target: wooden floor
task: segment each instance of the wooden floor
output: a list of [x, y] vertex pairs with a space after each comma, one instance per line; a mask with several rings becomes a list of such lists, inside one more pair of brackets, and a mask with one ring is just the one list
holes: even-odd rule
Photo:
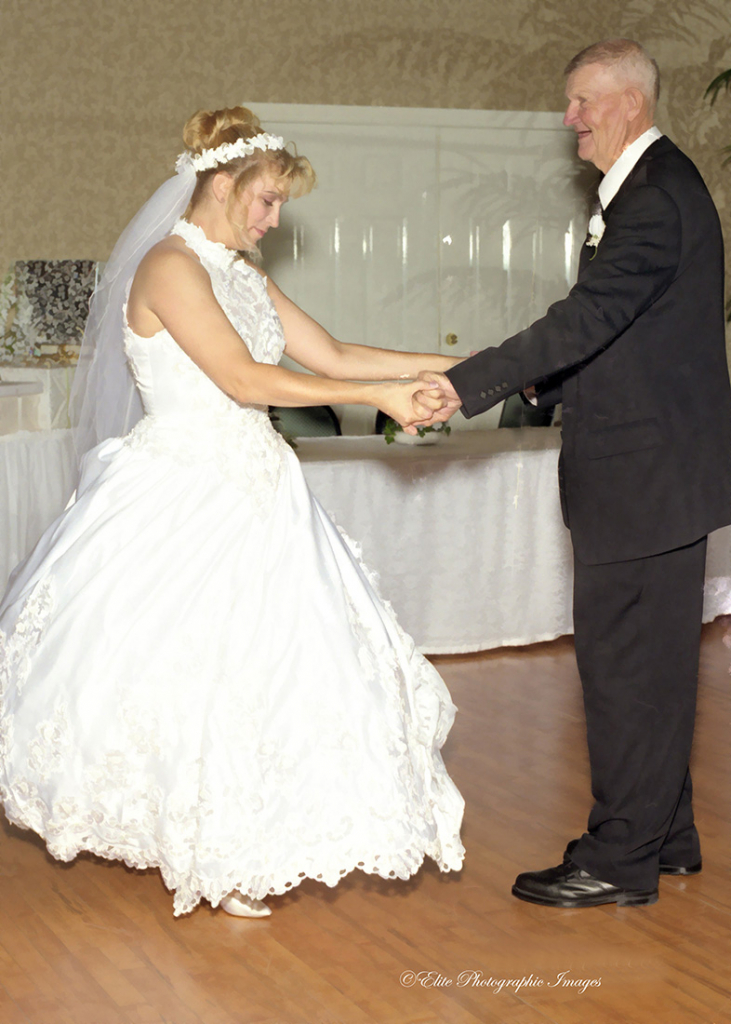
[[172, 902], [155, 872], [137, 873], [87, 857], [65, 866], [51, 860], [39, 842], [6, 824], [0, 836], [0, 1024], [320, 1024], [492, 1024], [724, 1024], [731, 1021], [731, 814], [729, 652], [723, 641], [731, 622], [720, 620], [705, 629], [694, 765], [697, 816], [704, 843], [704, 874], [692, 879], [663, 878], [660, 902], [649, 908], [601, 908], [571, 911], [537, 907], [513, 899], [509, 891], [516, 872], [558, 863], [566, 840], [582, 832], [589, 803], [581, 705], [571, 640], [468, 657], [435, 659], [461, 711], [444, 755], [467, 804], [463, 834], [468, 856], [461, 876], [442, 875], [429, 865], [410, 883], [386, 883], [359, 875], [348, 876], [334, 891], [309, 883], [272, 902], [274, 914], [264, 921], [238, 920], [204, 906], [185, 919], [173, 919]]

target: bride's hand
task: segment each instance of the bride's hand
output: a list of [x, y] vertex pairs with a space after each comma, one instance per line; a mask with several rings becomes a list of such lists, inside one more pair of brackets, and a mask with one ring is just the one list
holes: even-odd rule
[[433, 413], [432, 423], [446, 422], [462, 406], [462, 402], [448, 377], [442, 373], [434, 371], [421, 371], [418, 378], [423, 386], [438, 390], [443, 400], [441, 408]]
[[425, 383], [422, 379], [403, 383], [386, 383], [381, 386], [382, 391], [379, 397], [379, 406], [384, 412], [402, 426], [405, 432], [411, 434], [417, 434], [416, 427], [429, 425], [433, 422], [434, 416], [445, 406], [445, 400], [439, 387], [425, 390]]

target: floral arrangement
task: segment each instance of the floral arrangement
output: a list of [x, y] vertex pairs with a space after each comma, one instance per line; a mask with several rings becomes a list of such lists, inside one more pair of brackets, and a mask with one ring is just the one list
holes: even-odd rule
[[6, 362], [12, 360], [15, 355], [17, 339], [11, 331], [10, 326], [15, 318], [16, 302], [14, 284], [14, 275], [12, 271], [6, 275], [0, 287], [0, 361]]
[[[418, 436], [423, 438], [429, 433], [443, 434], [447, 437], [451, 432], [451, 426], [447, 423], [440, 423], [433, 426], [421, 427], [416, 427]], [[403, 431], [403, 427], [392, 419], [388, 419], [385, 423], [383, 433], [387, 444], [394, 443], [396, 433]]]
[[72, 362], [78, 353], [88, 313], [89, 301], [96, 281], [97, 264], [90, 260], [31, 260], [16, 262], [0, 287], [0, 362], [33, 361], [46, 358], [53, 362]]

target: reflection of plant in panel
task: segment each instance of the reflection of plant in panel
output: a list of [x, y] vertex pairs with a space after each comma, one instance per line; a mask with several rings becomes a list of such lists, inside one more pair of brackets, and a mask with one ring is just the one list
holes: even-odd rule
[[542, 315], [550, 303], [565, 296], [574, 279], [580, 246], [584, 240], [590, 195], [595, 191], [597, 171], [575, 159], [575, 141], [573, 133], [559, 129], [548, 142], [537, 145], [531, 135], [511, 131], [516, 143], [490, 151], [489, 138], [484, 144], [441, 146], [448, 166], [442, 171], [442, 242], [440, 272], [445, 329], [454, 330], [452, 319], [461, 321], [463, 340], [471, 347], [498, 343]]

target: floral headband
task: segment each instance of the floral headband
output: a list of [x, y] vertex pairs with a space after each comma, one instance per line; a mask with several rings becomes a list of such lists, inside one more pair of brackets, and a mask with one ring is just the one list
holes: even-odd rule
[[191, 166], [195, 172], [204, 171], [229, 162], [233, 159], [252, 155], [256, 150], [280, 150], [284, 148], [284, 138], [266, 133], [261, 133], [247, 140], [242, 138], [232, 143], [225, 143], [215, 148], [205, 149], [199, 154], [194, 155], [188, 152], [181, 153], [177, 159], [176, 168], [179, 172], [186, 166]]

